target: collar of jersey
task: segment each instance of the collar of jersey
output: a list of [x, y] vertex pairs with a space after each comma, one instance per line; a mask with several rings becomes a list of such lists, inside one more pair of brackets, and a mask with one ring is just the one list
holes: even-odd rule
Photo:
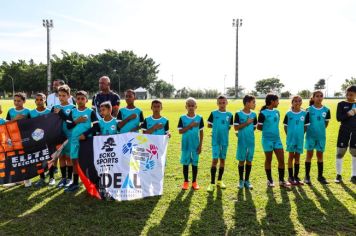
[[246, 113], [242, 110], [239, 111], [246, 115], [250, 115], [252, 112], [250, 110], [250, 113]]
[[48, 109], [46, 108], [42, 111], [38, 111], [37, 108], [35, 109], [38, 113], [42, 113], [46, 111]]
[[159, 120], [163, 118], [162, 115], [160, 118], [156, 119], [152, 116], [151, 117], [150, 115], [151, 119], [155, 120]]
[[216, 111], [220, 113], [226, 113], [228, 111], [223, 112], [217, 109]]
[[88, 108], [87, 107], [83, 110], [82, 111], [77, 108], [76, 108], [78, 112], [83, 112], [87, 110]]
[[194, 117], [190, 117], [187, 115], [185, 115], [187, 118], [192, 119], [196, 118], [197, 114], [196, 116], [196, 113]]
[[27, 108], [24, 108], [20, 110], [16, 110], [16, 108], [13, 109], [17, 112], [21, 112], [25, 110]]
[[103, 122], [108, 123], [115, 119], [113, 116], [112, 119], [108, 121], [104, 121], [106, 120], [103, 118], [102, 119]]
[[291, 109], [290, 109], [290, 113], [291, 112], [294, 114], [299, 114], [304, 111], [302, 109], [298, 112], [291, 111], [293, 110]]
[[136, 107], [132, 109], [130, 109], [126, 107], [123, 108], [131, 111], [132, 111], [136, 109], [138, 108]]
[[323, 105], [319, 108], [316, 108], [313, 104], [312, 106], [313, 108], [317, 110], [320, 110], [325, 107]]

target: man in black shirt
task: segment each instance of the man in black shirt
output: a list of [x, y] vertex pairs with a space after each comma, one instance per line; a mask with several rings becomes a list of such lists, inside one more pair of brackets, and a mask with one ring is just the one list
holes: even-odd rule
[[99, 80], [99, 90], [101, 91], [94, 95], [94, 96], [92, 100], [92, 107], [95, 112], [96, 112], [98, 119], [101, 118], [100, 113], [100, 104], [104, 102], [108, 101], [111, 103], [112, 107], [112, 117], [116, 117], [118, 113], [120, 103], [120, 99], [119, 95], [112, 91], [111, 92], [110, 85], [110, 78], [107, 76], [102, 76]]

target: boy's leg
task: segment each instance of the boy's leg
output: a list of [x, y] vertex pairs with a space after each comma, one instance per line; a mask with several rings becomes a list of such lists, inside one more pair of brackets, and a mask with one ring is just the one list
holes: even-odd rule
[[337, 146], [336, 159], [336, 169], [337, 175], [341, 176], [342, 172], [343, 157], [345, 156], [347, 149], [347, 147], [342, 148], [338, 147]]
[[271, 169], [271, 165], [273, 152], [272, 151], [268, 152], [265, 152], [265, 165], [264, 163], [266, 175], [270, 186], [274, 185], [273, 184], [272, 174]]
[[300, 153], [296, 152], [294, 155], [294, 178], [296, 179], [300, 178], [297, 176], [299, 175], [300, 163]]
[[189, 169], [189, 165], [183, 165], [183, 170], [184, 182], [189, 182], [188, 175]]
[[275, 149], [274, 152], [277, 158], [278, 164], [278, 170], [280, 184], [282, 182], [284, 182], [285, 167], [284, 158], [284, 150], [282, 149]]
[[222, 179], [222, 178], [224, 171], [225, 160], [220, 158], [220, 164], [219, 168], [218, 181], [221, 181]]
[[216, 168], [218, 161], [218, 159], [213, 159], [212, 161], [211, 172], [210, 170], [211, 174], [211, 184], [215, 184], [215, 179], [216, 175], [217, 167]]
[[293, 160], [295, 156], [295, 153], [293, 152], [289, 152], [288, 163], [288, 169], [289, 179], [292, 180], [293, 178]]
[[305, 181], [308, 185], [310, 182], [310, 176], [311, 164], [311, 160], [313, 156], [314, 152], [314, 150], [307, 150], [307, 153], [305, 163], [305, 180], [307, 181]]
[[243, 181], [244, 177], [243, 179], [244, 167], [245, 161], [239, 161], [238, 168], [239, 176], [239, 180], [242, 181]]
[[317, 158], [318, 174], [318, 181], [323, 184], [328, 184], [328, 183], [324, 176], [323, 175], [323, 152], [321, 151], [317, 151], [316, 154]]
[[198, 170], [198, 166], [192, 165], [192, 173], [193, 177], [192, 175], [192, 181], [193, 183], [196, 182]]
[[351, 173], [352, 171], [351, 176], [351, 182], [355, 184], [356, 184], [356, 148], [350, 148], [349, 150], [351, 154], [352, 158], [352, 166]]
[[245, 181], [249, 181], [249, 177], [251, 172], [252, 166], [252, 162], [248, 161], [246, 161], [246, 168], [245, 166], [246, 170], [245, 177]]

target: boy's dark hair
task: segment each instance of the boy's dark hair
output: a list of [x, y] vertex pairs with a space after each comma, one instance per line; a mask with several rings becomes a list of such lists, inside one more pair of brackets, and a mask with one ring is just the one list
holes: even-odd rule
[[69, 86], [67, 85], [63, 85], [58, 87], [58, 92], [63, 92], [68, 94], [69, 96], [71, 91]]
[[348, 86], [346, 89], [346, 93], [349, 92], [351, 92], [356, 93], [356, 85], [350, 85], [352, 86]]
[[86, 91], [82, 90], [78, 90], [80, 91], [77, 91], [75, 95], [77, 96], [75, 97], [80, 96], [85, 96], [88, 100], [88, 95]]
[[60, 84], [60, 86], [66, 85], [65, 84], [64, 80], [58, 79], [53, 80], [56, 81]]
[[314, 101], [313, 98], [317, 95], [315, 94], [321, 93], [319, 94], [323, 95], [323, 92], [319, 90], [317, 90], [313, 92], [311, 97], [309, 101], [309, 106], [310, 106], [314, 105]]
[[38, 93], [37, 92], [36, 97], [42, 97], [44, 101], [45, 99], [46, 101], [46, 95], [42, 93]]
[[254, 100], [255, 100], [255, 96], [251, 95], [245, 95], [243, 99], [243, 105], [245, 105], [250, 102]]
[[228, 98], [224, 95], [219, 95], [217, 98], [217, 100], [223, 99], [227, 99]]
[[162, 102], [160, 100], [156, 99], [151, 102], [151, 107], [155, 104], [160, 104], [162, 107]]
[[261, 109], [261, 111], [266, 109], [269, 105], [271, 105], [272, 102], [277, 100], [279, 99], [278, 95], [272, 94], [267, 94], [266, 98], [265, 99], [265, 104]]
[[112, 107], [111, 102], [109, 101], [107, 101], [102, 103], [101, 102], [100, 107], [104, 107], [110, 109], [111, 111]]
[[125, 92], [125, 96], [127, 93], [131, 93], [135, 96], [133, 97], [136, 97], [136, 95], [135, 91], [131, 89], [127, 89]]
[[18, 97], [19, 98], [25, 102], [26, 100], [26, 94], [21, 92], [17, 92], [19, 93], [16, 93], [15, 92], [14, 97]]

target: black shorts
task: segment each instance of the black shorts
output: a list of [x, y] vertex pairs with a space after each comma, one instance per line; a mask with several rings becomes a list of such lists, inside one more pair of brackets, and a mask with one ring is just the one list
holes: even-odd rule
[[356, 148], [356, 132], [341, 126], [339, 130], [338, 138], [337, 143], [337, 147], [342, 148], [347, 148], [349, 145], [350, 147], [351, 148]]

